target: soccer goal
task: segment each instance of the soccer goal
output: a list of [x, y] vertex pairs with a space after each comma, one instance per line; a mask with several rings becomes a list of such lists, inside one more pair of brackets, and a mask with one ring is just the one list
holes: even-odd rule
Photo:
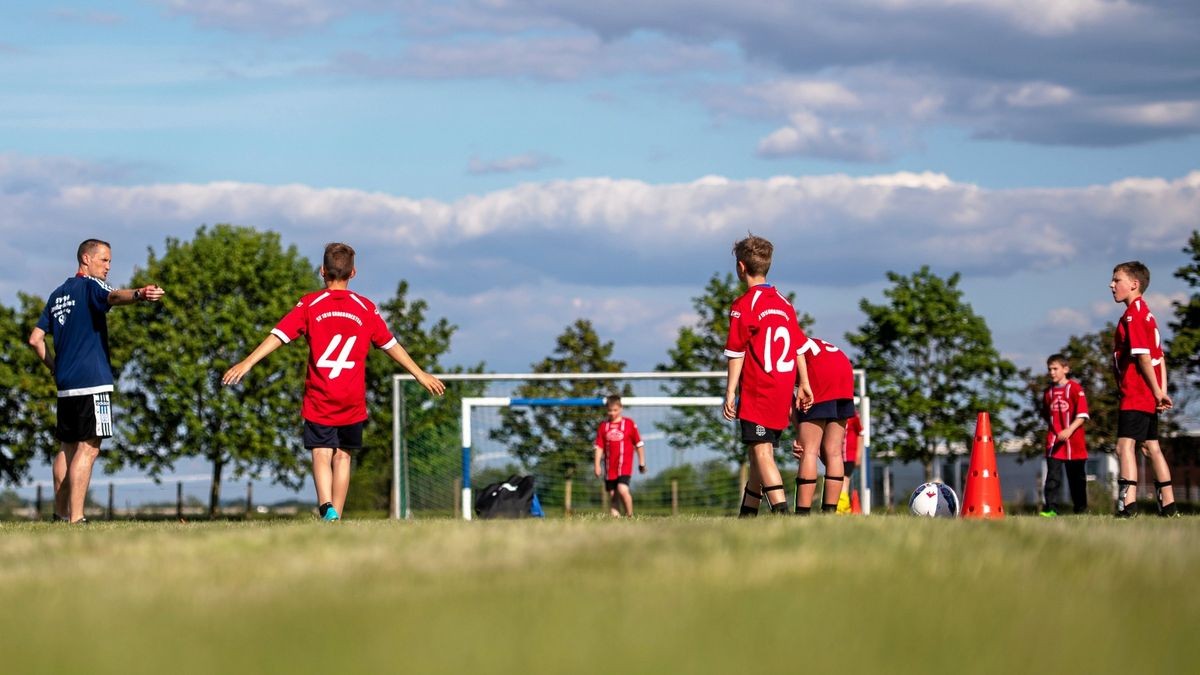
[[[736, 512], [745, 478], [736, 426], [722, 417], [725, 371], [687, 372], [447, 374], [437, 376], [447, 384], [446, 396], [430, 400], [406, 373], [393, 378], [393, 467], [392, 518], [451, 516], [471, 519], [475, 489], [517, 473], [536, 476], [539, 498], [548, 514], [607, 511], [603, 480], [593, 475], [592, 448], [598, 425], [605, 418], [604, 399], [610, 393], [621, 394], [626, 417], [635, 421], [645, 444], [647, 473], [633, 473], [635, 513], [664, 515], [674, 513], [721, 514]], [[856, 370], [856, 396], [870, 448], [870, 401], [865, 395], [865, 374]], [[864, 512], [869, 511], [869, 464], [864, 458], [859, 475]], [[787, 443], [780, 447], [783, 474], [796, 471]]]

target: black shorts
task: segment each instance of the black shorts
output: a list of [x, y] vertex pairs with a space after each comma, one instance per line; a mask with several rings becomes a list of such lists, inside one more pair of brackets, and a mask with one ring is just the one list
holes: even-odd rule
[[622, 475], [613, 480], [605, 479], [605, 489], [609, 491], [617, 490], [617, 484], [630, 485], [631, 475]]
[[795, 422], [829, 420], [847, 420], [855, 415], [853, 399], [835, 399], [814, 404], [808, 411], [795, 410], [794, 416]]
[[843, 464], [844, 468], [843, 475], [847, 478], [852, 476], [856, 467], [856, 463], [852, 461], [844, 461]]
[[756, 423], [745, 420], [739, 420], [741, 433], [741, 439], [743, 443], [750, 444], [771, 443], [773, 447], [778, 447], [782, 430], [770, 429]]
[[67, 443], [74, 443], [95, 438], [110, 438], [113, 434], [113, 421], [110, 391], [76, 396], [63, 397], [57, 398], [57, 413], [56, 436], [59, 441]]
[[346, 450], [362, 449], [363, 444], [362, 440], [365, 422], [360, 422], [348, 425], [338, 426], [323, 425], [304, 420], [303, 441], [305, 449], [328, 448]]
[[1121, 410], [1118, 415], [1117, 438], [1131, 438], [1139, 442], [1151, 440], [1158, 441], [1158, 414], [1129, 410]]

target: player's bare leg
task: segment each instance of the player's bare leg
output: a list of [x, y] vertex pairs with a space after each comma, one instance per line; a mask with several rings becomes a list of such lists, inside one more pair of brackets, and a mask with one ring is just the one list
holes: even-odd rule
[[845, 478], [842, 451], [845, 439], [845, 420], [830, 420], [825, 426], [822, 439], [822, 458], [825, 465], [825, 478], [822, 508], [823, 512], [836, 512], [839, 497], [846, 482]]
[[796, 505], [796, 513], [803, 515], [811, 512], [811, 506], [814, 495], [817, 476], [817, 467], [820, 456], [823, 436], [825, 432], [826, 420], [800, 421], [797, 431], [797, 437], [804, 452], [799, 461], [796, 479], [797, 488]]
[[608, 496], [610, 513], [611, 516], [619, 518], [621, 515], [618, 505], [618, 497], [616, 489], [607, 491]]
[[101, 441], [99, 437], [75, 443], [66, 456], [67, 468], [64, 484], [69, 492], [69, 519], [72, 523], [84, 521], [84, 510], [93, 467], [100, 450]]
[[[321, 517], [325, 518], [329, 509], [332, 509], [333, 471], [332, 466], [333, 448], [312, 448], [312, 468], [313, 480]], [[340, 511], [336, 515], [340, 517]]]
[[629, 486], [619, 483], [616, 488], [616, 492], [624, 508], [625, 516], [628, 517], [632, 517], [633, 513], [633, 501]]
[[758, 478], [756, 466], [752, 461], [748, 466], [747, 480], [742, 497], [742, 502], [740, 510], [739, 517], [752, 517], [757, 516], [763, 495], [762, 494], [762, 481]]
[[1150, 460], [1151, 470], [1155, 479], [1155, 484], [1159, 506], [1160, 515], [1173, 515], [1175, 511], [1175, 499], [1171, 482], [1170, 468], [1162, 453], [1159, 441], [1155, 440], [1147, 440], [1142, 445], [1142, 452]]
[[1116, 450], [1118, 461], [1118, 492], [1117, 515], [1133, 515], [1136, 511], [1136, 495], [1138, 475], [1138, 470], [1136, 458], [1136, 448], [1137, 442], [1132, 438], [1121, 437], [1117, 439]]
[[339, 516], [344, 513], [344, 506], [348, 493], [350, 483], [352, 459], [349, 453], [339, 448], [333, 452], [331, 461], [332, 477], [331, 484], [332, 494], [331, 498], [333, 506]]
[[774, 459], [774, 445], [770, 443], [756, 443], [751, 448], [751, 473], [758, 476], [758, 484], [762, 486], [762, 495], [769, 503], [773, 513], [786, 513], [786, 494], [783, 489], [781, 476]]
[[75, 444], [60, 443], [60, 450], [55, 456], [52, 463], [52, 480], [54, 495], [54, 520], [69, 520], [69, 493], [65, 486], [67, 471], [67, 448]]

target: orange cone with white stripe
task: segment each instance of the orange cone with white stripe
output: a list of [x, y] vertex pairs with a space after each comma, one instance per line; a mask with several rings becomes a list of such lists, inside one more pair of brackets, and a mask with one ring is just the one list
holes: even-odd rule
[[989, 414], [981, 411], [978, 415], [968, 474], [965, 487], [961, 514], [963, 518], [1002, 519], [1004, 515], [1001, 486], [996, 464], [994, 439], [992, 433]]

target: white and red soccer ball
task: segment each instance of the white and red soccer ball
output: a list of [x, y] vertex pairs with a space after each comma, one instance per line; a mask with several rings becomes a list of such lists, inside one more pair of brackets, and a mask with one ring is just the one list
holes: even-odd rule
[[956, 494], [950, 487], [944, 484], [931, 482], [920, 485], [912, 494], [909, 501], [910, 510], [914, 515], [930, 517], [944, 517], [953, 518], [959, 514], [960, 503]]

